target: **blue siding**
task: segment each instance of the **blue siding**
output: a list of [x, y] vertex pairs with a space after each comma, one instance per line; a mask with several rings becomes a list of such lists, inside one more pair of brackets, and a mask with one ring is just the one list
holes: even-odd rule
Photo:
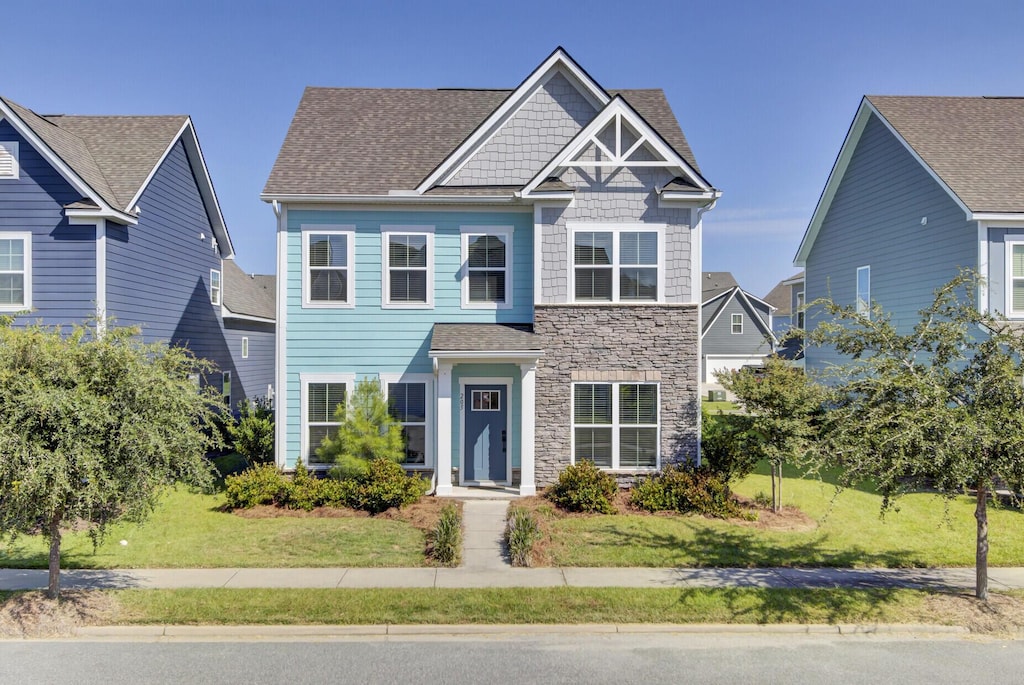
[[[253, 322], [229, 318], [224, 320], [224, 337], [232, 359], [232, 391], [233, 405], [243, 398], [254, 399], [258, 397], [266, 397], [268, 387], [274, 384], [274, 365], [275, 353], [274, 324]], [[242, 337], [248, 337], [249, 354], [248, 358], [242, 359]]]
[[91, 226], [71, 226], [63, 214], [63, 206], [81, 199], [81, 194], [74, 190], [52, 166], [6, 121], [0, 121], [0, 140], [19, 142], [20, 172], [19, 179], [0, 179], [0, 231], [32, 232], [32, 291], [33, 313], [20, 319], [19, 323], [40, 321], [47, 325], [63, 325], [82, 321], [95, 315], [96, 300], [95, 229]]
[[[827, 296], [842, 304], [853, 304], [856, 293], [856, 269], [861, 266], [871, 266], [871, 298], [891, 314], [895, 323], [905, 330], [918, 320], [918, 311], [930, 303], [935, 289], [955, 276], [960, 267], [977, 268], [978, 232], [974, 223], [968, 222], [962, 210], [874, 115], [868, 121], [806, 261], [806, 302]], [[841, 360], [832, 349], [810, 348], [806, 352], [807, 369], [816, 371]], [[812, 329], [818, 315], [813, 308], [807, 313], [806, 326]]]

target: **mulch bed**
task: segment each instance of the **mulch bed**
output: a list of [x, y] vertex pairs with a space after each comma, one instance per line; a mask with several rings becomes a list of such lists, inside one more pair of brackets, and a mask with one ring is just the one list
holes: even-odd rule
[[[461, 510], [461, 503], [436, 497], [423, 497], [418, 501], [401, 509], [392, 508], [374, 516], [376, 518], [403, 521], [423, 531], [433, 530], [440, 517], [440, 513], [445, 505], [454, 504]], [[344, 507], [318, 507], [308, 511], [263, 505], [247, 509], [237, 509], [232, 512], [236, 516], [253, 519], [285, 517], [302, 518], [366, 518], [371, 516], [368, 512]]]

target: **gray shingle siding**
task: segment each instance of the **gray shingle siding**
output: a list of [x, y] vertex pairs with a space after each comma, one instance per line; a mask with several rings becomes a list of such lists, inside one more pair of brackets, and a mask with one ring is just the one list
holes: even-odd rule
[[[930, 302], [935, 288], [953, 278], [960, 267], [977, 267], [977, 231], [974, 223], [967, 220], [963, 211], [876, 117], [872, 116], [867, 124], [834, 197], [806, 263], [806, 301], [829, 296], [840, 304], [853, 304], [856, 293], [856, 269], [861, 266], [871, 266], [871, 296], [905, 329], [918, 319], [918, 311]], [[807, 369], [819, 370], [841, 358], [831, 349], [811, 348], [806, 353]], [[815, 327], [815, 308], [808, 311], [806, 327]]]

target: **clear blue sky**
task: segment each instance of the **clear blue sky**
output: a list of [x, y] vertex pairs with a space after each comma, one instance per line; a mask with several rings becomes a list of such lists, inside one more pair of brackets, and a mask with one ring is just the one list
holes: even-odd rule
[[191, 114], [242, 266], [248, 271], [273, 272], [275, 223], [271, 209], [258, 198], [305, 85], [384, 87], [514, 87], [559, 44], [607, 88], [663, 88], [707, 178], [725, 194], [705, 220], [704, 270], [731, 270], [745, 289], [762, 296], [779, 280], [794, 272], [791, 261], [860, 99], [863, 94], [1024, 95], [1024, 2], [979, 0], [751, 2], [550, 2], [392, 2], [193, 0], [5, 0], [0, 93], [40, 113], [103, 114]]

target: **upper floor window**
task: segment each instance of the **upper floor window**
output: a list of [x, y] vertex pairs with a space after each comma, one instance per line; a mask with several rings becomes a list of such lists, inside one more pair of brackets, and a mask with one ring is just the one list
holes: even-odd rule
[[31, 233], [12, 233], [0, 232], [0, 311], [16, 311], [31, 308]]
[[241, 353], [243, 359], [247, 359], [249, 355], [249, 338], [244, 336], [241, 339]]
[[1008, 302], [1008, 314], [1013, 315], [1024, 315], [1024, 243], [1007, 243], [1009, 251], [1008, 267], [1010, 284]]
[[587, 226], [571, 230], [572, 249], [571, 253], [574, 299], [579, 302], [591, 301], [606, 302], [659, 301], [659, 283], [663, 269], [662, 258], [662, 234], [660, 229], [639, 225], [601, 227]]
[[803, 291], [796, 293], [796, 327], [800, 329], [804, 329], [805, 317], [804, 309], [805, 305], [805, 295]]
[[19, 143], [15, 141], [0, 141], [0, 179], [18, 179], [20, 175], [19, 150]]
[[232, 376], [231, 371], [224, 371], [222, 374], [222, 394], [226, 405], [230, 408], [231, 404]]
[[210, 275], [210, 297], [212, 305], [219, 306], [221, 303], [222, 289], [221, 272], [218, 270], [211, 270]]
[[464, 267], [462, 294], [462, 307], [497, 308], [507, 308], [512, 306], [511, 288], [512, 284], [512, 227], [462, 227], [462, 260]]
[[743, 315], [739, 313], [731, 314], [731, 334], [743, 334]]
[[334, 227], [315, 227], [310, 230], [303, 230], [303, 282], [304, 306], [337, 307], [354, 307], [354, 230], [338, 230]]
[[432, 226], [429, 230], [421, 227], [391, 227], [383, 226], [382, 231], [385, 264], [383, 290], [383, 305], [399, 307], [430, 307], [433, 303], [433, 237]]
[[871, 301], [870, 294], [870, 266], [858, 267], [856, 274], [856, 310], [858, 314], [865, 316], [870, 317], [870, 305]]

